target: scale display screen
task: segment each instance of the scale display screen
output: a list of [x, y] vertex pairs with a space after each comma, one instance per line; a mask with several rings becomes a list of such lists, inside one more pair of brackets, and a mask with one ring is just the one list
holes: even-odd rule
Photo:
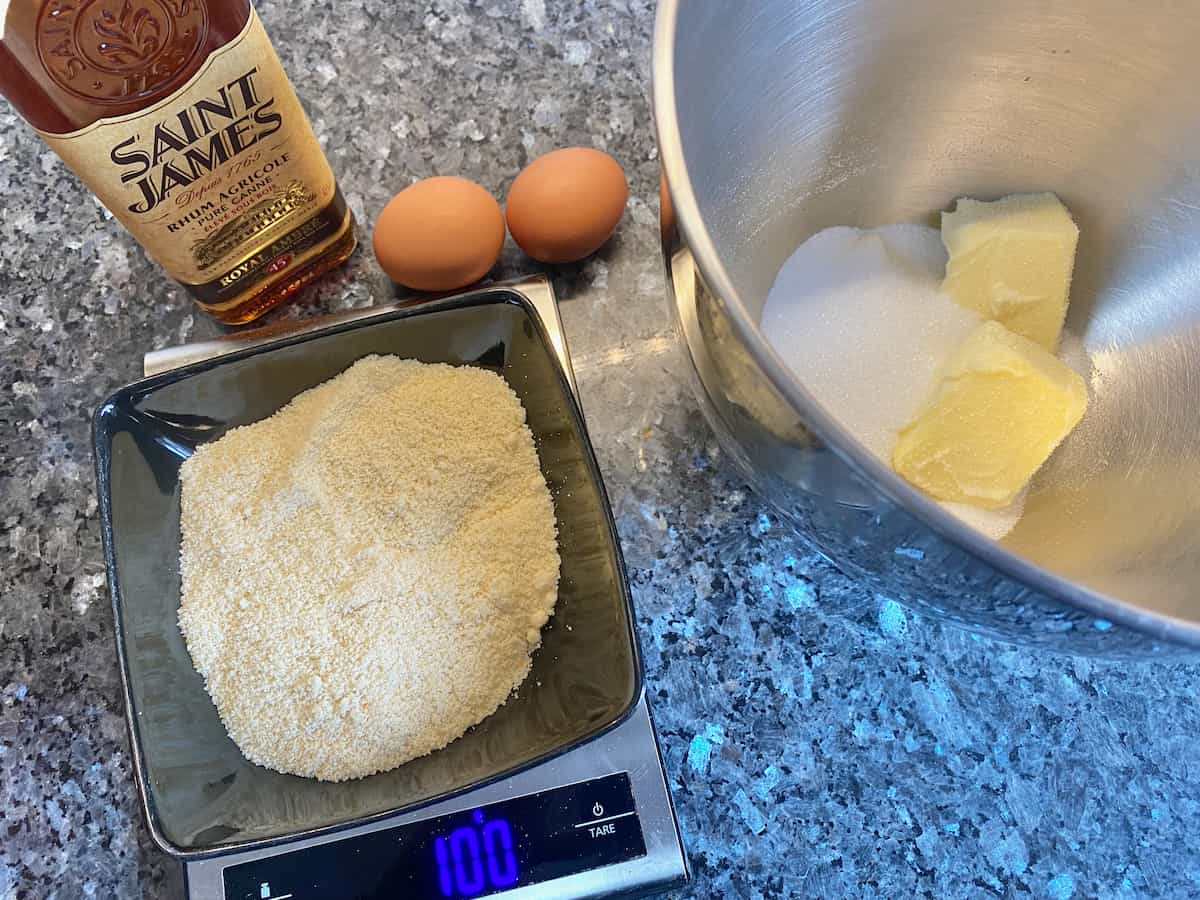
[[227, 867], [222, 874], [226, 899], [231, 900], [391, 900], [398, 897], [438, 900], [483, 897], [644, 856], [646, 851], [628, 774], [624, 772], [416, 822], [290, 851]]

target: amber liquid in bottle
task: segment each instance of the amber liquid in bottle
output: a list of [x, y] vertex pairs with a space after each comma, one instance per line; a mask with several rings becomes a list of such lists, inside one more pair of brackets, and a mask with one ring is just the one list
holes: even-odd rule
[[184, 285], [204, 310], [230, 325], [251, 321], [349, 257], [356, 245], [353, 220], [317, 140], [249, 0], [0, 0], [0, 91], [172, 276]]

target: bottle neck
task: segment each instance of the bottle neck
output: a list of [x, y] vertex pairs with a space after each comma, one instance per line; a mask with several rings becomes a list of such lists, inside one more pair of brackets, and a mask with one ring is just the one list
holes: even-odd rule
[[134, 113], [165, 98], [185, 84], [211, 54], [242, 32], [250, 13], [250, 0], [104, 0], [89, 4], [64, 4], [54, 0], [0, 0], [0, 10], [7, 8], [0, 43], [0, 92], [32, 126], [46, 133], [63, 134], [82, 129], [99, 120]]

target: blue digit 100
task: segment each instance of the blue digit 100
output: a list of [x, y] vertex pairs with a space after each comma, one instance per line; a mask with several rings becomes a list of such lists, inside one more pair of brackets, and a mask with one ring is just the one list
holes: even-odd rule
[[479, 895], [486, 889], [496, 890], [514, 886], [518, 879], [518, 869], [511, 828], [506, 820], [498, 819], [484, 823], [482, 810], [473, 812], [475, 827], [468, 825], [455, 829], [446, 837], [436, 837], [434, 844], [440, 889], [444, 897], [469, 897]]

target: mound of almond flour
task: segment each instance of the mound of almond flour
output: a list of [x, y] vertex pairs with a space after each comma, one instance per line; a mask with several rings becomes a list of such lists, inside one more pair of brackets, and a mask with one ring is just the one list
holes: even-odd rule
[[528, 674], [531, 654], [556, 603], [559, 569], [554, 510], [520, 401], [501, 377], [489, 371], [374, 356], [304, 394], [270, 418], [232, 431], [199, 449], [182, 466], [181, 631], [230, 736], [250, 761], [283, 772], [337, 782], [384, 771], [445, 746], [497, 709]]

